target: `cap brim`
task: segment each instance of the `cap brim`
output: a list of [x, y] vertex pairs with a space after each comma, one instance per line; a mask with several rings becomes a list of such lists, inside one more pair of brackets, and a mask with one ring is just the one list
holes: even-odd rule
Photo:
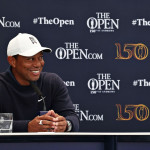
[[38, 47], [31, 49], [25, 52], [19, 54], [19, 55], [28, 57], [33, 56], [42, 51], [46, 52], [50, 52], [51, 54], [52, 50], [50, 48], [44, 47]]

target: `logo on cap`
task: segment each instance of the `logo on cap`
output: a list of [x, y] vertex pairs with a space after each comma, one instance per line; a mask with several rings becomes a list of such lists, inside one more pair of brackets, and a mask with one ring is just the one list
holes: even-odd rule
[[29, 37], [29, 38], [34, 45], [36, 43], [37, 44], [36, 40], [32, 37]]

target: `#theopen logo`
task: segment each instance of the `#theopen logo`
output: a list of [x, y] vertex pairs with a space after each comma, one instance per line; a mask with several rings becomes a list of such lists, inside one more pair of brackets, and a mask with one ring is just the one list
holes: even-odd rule
[[92, 91], [89, 93], [93, 94], [102, 93], [115, 93], [116, 90], [120, 90], [120, 80], [116, 80], [116, 81], [111, 79], [111, 74], [109, 73], [97, 73], [98, 79], [92, 78], [88, 81], [87, 86], [88, 84], [88, 88]]
[[65, 20], [57, 18], [49, 19], [48, 19], [45, 17], [37, 17], [39, 18], [34, 18], [33, 21], [34, 24], [38, 24], [51, 25], [58, 25], [59, 27], [63, 27], [65, 25], [74, 25], [74, 20]]
[[78, 45], [78, 43], [73, 43], [67, 42], [65, 43], [66, 47], [65, 48], [61, 47], [57, 48], [55, 52], [56, 57], [59, 59], [73, 59], [77, 60], [82, 59], [103, 59], [103, 55], [102, 53], [98, 54], [100, 53], [90, 53], [89, 54], [88, 49], [80, 49]]
[[132, 25], [135, 26], [135, 25], [140, 26], [150, 26], [150, 21], [148, 19], [148, 21], [144, 18], [140, 19], [136, 19], [132, 20]]
[[106, 12], [96, 12], [97, 18], [91, 17], [87, 20], [87, 26], [90, 30], [91, 33], [100, 32], [114, 32], [115, 29], [119, 29], [119, 19], [110, 19], [110, 13]]
[[150, 81], [148, 81], [145, 79], [137, 79], [139, 80], [134, 80], [133, 82], [133, 86], [147, 87], [150, 87]]

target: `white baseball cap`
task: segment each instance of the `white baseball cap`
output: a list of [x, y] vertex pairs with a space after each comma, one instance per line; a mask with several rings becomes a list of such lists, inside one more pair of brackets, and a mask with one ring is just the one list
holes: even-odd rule
[[51, 49], [46, 47], [42, 47], [37, 38], [34, 36], [30, 34], [24, 33], [20, 33], [10, 41], [7, 48], [7, 56], [10, 56], [19, 55], [28, 57], [33, 56], [41, 51], [49, 52], [53, 52], [52, 51]]

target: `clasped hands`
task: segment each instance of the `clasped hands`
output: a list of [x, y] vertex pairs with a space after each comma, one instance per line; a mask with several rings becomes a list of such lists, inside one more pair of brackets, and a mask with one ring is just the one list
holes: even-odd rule
[[49, 111], [45, 114], [44, 115], [35, 117], [35, 118], [28, 123], [28, 132], [65, 132], [67, 128], [67, 122], [65, 118], [65, 117], [59, 115], [52, 110]]

